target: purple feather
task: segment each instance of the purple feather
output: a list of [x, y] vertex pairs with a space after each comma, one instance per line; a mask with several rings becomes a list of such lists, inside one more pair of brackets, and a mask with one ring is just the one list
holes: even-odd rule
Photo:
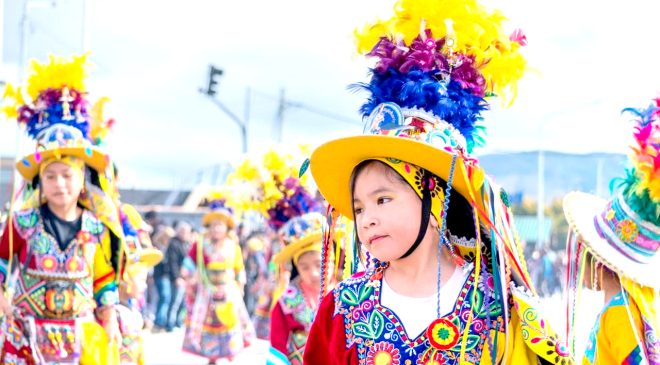
[[269, 225], [275, 230], [279, 229], [288, 221], [292, 218], [303, 214], [320, 210], [320, 205], [310, 193], [301, 185], [299, 180], [290, 176], [284, 182], [276, 181], [278, 188], [283, 194], [283, 198], [278, 201], [274, 207], [268, 210], [269, 219], [268, 220]]
[[[431, 36], [431, 32], [427, 29], [426, 40], [418, 36], [408, 48], [402, 40], [396, 44], [390, 39], [385, 37], [381, 38], [374, 48], [366, 55], [380, 59], [374, 69], [374, 73], [384, 74], [390, 69], [396, 69], [401, 73], [405, 74], [415, 70], [426, 72], [434, 71], [438, 73], [450, 73], [449, 61], [447, 57], [442, 51], [445, 43], [445, 39], [434, 40]], [[459, 83], [464, 89], [468, 89], [472, 94], [484, 97], [485, 90], [485, 80], [475, 67], [473, 57], [460, 54], [456, 54], [453, 69], [451, 69], [451, 79]]]
[[18, 122], [25, 124], [28, 133], [32, 138], [37, 139], [41, 132], [51, 126], [57, 124], [65, 124], [76, 128], [80, 130], [85, 138], [90, 139], [90, 125], [88, 111], [88, 103], [82, 94], [75, 90], [69, 89], [70, 100], [68, 103], [68, 116], [65, 112], [64, 102], [62, 100], [62, 89], [54, 89], [50, 88], [45, 90], [40, 93], [33, 105], [24, 105], [19, 108], [18, 115]]

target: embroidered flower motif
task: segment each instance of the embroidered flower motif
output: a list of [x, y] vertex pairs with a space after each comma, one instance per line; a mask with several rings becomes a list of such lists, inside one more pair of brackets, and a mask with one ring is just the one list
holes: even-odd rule
[[386, 342], [378, 342], [372, 346], [369, 350], [367, 354], [367, 365], [399, 365], [400, 361], [400, 357], [399, 350], [395, 348], [393, 344]]
[[617, 224], [616, 231], [619, 238], [626, 242], [633, 242], [638, 238], [639, 232], [637, 225], [631, 219], [626, 219], [621, 221]]
[[480, 275], [478, 286], [481, 292], [493, 299], [495, 295], [495, 289], [494, 278], [491, 274], [484, 270], [483, 269]]
[[611, 221], [615, 216], [615, 211], [612, 209], [610, 209], [606, 214], [605, 218], [609, 221]]
[[82, 245], [82, 244], [86, 244], [91, 242], [92, 240], [92, 236], [89, 232], [82, 230], [77, 234], [76, 240], [77, 238], [78, 243]]
[[456, 325], [452, 322], [443, 318], [434, 320], [427, 330], [427, 336], [431, 345], [435, 348], [443, 351], [451, 349], [457, 344], [459, 337], [459, 331]]
[[42, 269], [48, 272], [52, 272], [56, 270], [57, 268], [58, 262], [56, 258], [52, 255], [45, 255], [41, 257], [40, 261], [40, 265]]

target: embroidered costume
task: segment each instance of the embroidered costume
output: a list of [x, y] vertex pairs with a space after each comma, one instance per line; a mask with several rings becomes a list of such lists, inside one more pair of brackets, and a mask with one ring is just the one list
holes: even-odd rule
[[[237, 239], [231, 231], [219, 246], [215, 246], [205, 238], [200, 242], [194, 243], [184, 264], [195, 276], [192, 286], [193, 297], [187, 298], [187, 314], [183, 350], [213, 360], [227, 358], [231, 360], [253, 341], [254, 330], [242, 297], [241, 287], [244, 283], [245, 278], [243, 258]], [[214, 194], [209, 203], [211, 211], [203, 216], [203, 222], [206, 227], [215, 220], [220, 220], [226, 223], [229, 230], [235, 228], [235, 222], [231, 212], [225, 208], [225, 198]]]
[[[273, 347], [286, 355], [291, 365], [302, 365], [304, 349], [311, 325], [318, 309], [318, 289], [308, 288], [299, 275], [293, 279], [277, 301], [271, 313], [271, 327], [270, 340]], [[316, 254], [320, 259], [323, 235], [323, 227], [324, 217], [318, 213], [308, 213], [299, 217], [295, 217], [288, 221], [280, 230], [281, 237], [286, 244], [284, 248], [274, 259], [275, 263], [282, 266], [287, 265], [292, 262], [294, 266], [298, 267], [298, 258], [302, 255], [310, 252]], [[320, 282], [315, 285], [320, 286]]]
[[[36, 152], [25, 157], [17, 163], [17, 169], [27, 182], [23, 207], [13, 213], [0, 242], [0, 278], [8, 284], [14, 311], [14, 320], [5, 321], [2, 363], [7, 364], [114, 364], [117, 359], [117, 346], [108, 340], [105, 330], [97, 321], [95, 314], [102, 310], [110, 310], [118, 303], [117, 284], [117, 272], [123, 237], [114, 205], [102, 189], [87, 180], [83, 191], [78, 198], [78, 204], [82, 209], [82, 215], [74, 221], [65, 221], [55, 216], [41, 196], [39, 180], [45, 168], [51, 163], [58, 162], [74, 167], [74, 173], [83, 173], [87, 167], [92, 174], [102, 174], [107, 166], [107, 156], [92, 145], [89, 139], [89, 110], [84, 83], [86, 55], [67, 60], [52, 57], [46, 66], [33, 62], [25, 91], [31, 100], [23, 100], [23, 91], [9, 86], [6, 96], [15, 102], [3, 111], [26, 127], [28, 134], [38, 143]], [[12, 274], [17, 267], [17, 276]]]

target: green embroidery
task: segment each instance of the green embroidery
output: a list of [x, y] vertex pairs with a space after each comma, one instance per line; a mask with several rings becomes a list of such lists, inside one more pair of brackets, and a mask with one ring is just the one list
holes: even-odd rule
[[379, 312], [374, 310], [370, 314], [367, 322], [355, 322], [352, 327], [353, 331], [356, 336], [363, 337], [376, 340], [382, 333], [384, 326], [384, 319], [383, 315]]
[[38, 217], [35, 210], [33, 209], [32, 209], [24, 213], [22, 213], [16, 214], [17, 223], [20, 227], [25, 228], [27, 229], [32, 228], [36, 225], [38, 221]]
[[[373, 291], [373, 288], [370, 286], [360, 286], [359, 289], [354, 287], [346, 287], [341, 293], [341, 300], [345, 303], [351, 306], [357, 306], [364, 301], [367, 300]], [[357, 293], [355, 289], [358, 289]]]

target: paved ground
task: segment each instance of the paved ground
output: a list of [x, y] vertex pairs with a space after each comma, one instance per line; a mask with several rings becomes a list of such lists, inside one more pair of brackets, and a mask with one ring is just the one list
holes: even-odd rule
[[[149, 365], [189, 365], [197, 364], [202, 365], [207, 364], [207, 360], [203, 358], [181, 352], [181, 347], [183, 340], [183, 330], [177, 330], [170, 333], [146, 334], [144, 338], [145, 342], [145, 362]], [[265, 355], [268, 348], [268, 343], [264, 341], [258, 341], [236, 358], [232, 364], [244, 364], [248, 365], [261, 364], [265, 364]], [[226, 361], [219, 361], [217, 365], [230, 364]]]

